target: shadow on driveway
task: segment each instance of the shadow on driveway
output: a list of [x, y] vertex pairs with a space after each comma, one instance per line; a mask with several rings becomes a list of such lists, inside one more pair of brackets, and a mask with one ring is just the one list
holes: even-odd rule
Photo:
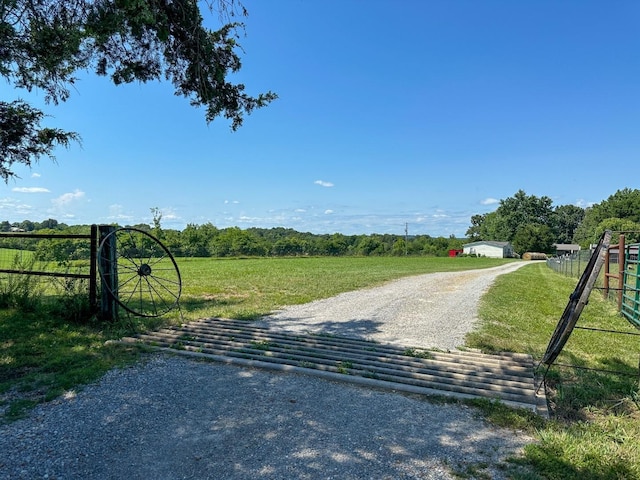
[[[13, 453], [0, 461], [0, 478], [56, 478], [165, 479], [188, 478], [211, 479], [338, 479], [389, 478], [452, 479], [451, 468], [463, 472], [468, 467], [481, 468], [485, 465], [496, 465], [506, 456], [515, 454], [529, 439], [510, 431], [495, 429], [477, 418], [473, 409], [453, 404], [434, 404], [421, 397], [368, 389], [296, 374], [276, 373], [155, 354], [148, 364], [110, 372], [98, 383], [83, 390], [74, 398], [52, 402], [38, 407], [29, 418], [0, 427], [0, 451]], [[501, 478], [502, 471], [490, 467], [485, 471], [490, 478]]]

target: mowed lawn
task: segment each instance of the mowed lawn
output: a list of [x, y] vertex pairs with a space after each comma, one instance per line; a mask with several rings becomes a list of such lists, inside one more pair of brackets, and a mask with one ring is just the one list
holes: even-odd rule
[[[35, 404], [52, 399], [82, 384], [93, 381], [113, 367], [138, 360], [140, 355], [138, 350], [104, 342], [134, 333], [204, 317], [217, 317], [252, 320], [286, 305], [302, 303], [373, 285], [404, 276], [441, 271], [455, 271], [496, 266], [509, 261], [480, 258], [438, 258], [388, 257], [354, 258], [337, 257], [333, 258], [261, 258], [243, 259], [177, 258], [183, 284], [180, 307], [161, 317], [143, 318], [130, 316], [123, 312], [120, 321], [114, 323], [102, 322], [95, 318], [69, 319], [69, 312], [74, 310], [74, 298], [63, 298], [54, 308], [37, 306], [36, 291], [28, 281], [17, 290], [30, 308], [0, 308], [0, 420], [20, 417]], [[6, 285], [0, 285], [0, 295], [12, 289]]]
[[[140, 350], [104, 342], [129, 333], [209, 316], [252, 320], [284, 306], [325, 298], [342, 292], [371, 286], [409, 275], [493, 267], [509, 261], [480, 258], [342, 258], [241, 259], [177, 258], [183, 281], [181, 304], [182, 318], [177, 310], [157, 319], [125, 317], [113, 324], [90, 319], [74, 323], [40, 310], [26, 312], [7, 308], [0, 310], [0, 422], [18, 418], [36, 404], [48, 400], [96, 379], [113, 367], [142, 359]], [[558, 362], [582, 368], [555, 365], [546, 374], [553, 419], [546, 421], [530, 412], [514, 411], [493, 403], [476, 402], [487, 418], [498, 425], [529, 431], [537, 440], [526, 448], [523, 457], [511, 459], [503, 467], [509, 478], [533, 480], [538, 479], [640, 479], [640, 396], [638, 392], [638, 362], [639, 344], [637, 336], [578, 330], [572, 334]], [[481, 300], [479, 328], [468, 336], [466, 345], [488, 352], [511, 351], [531, 354], [537, 361], [541, 358], [577, 280], [557, 274], [540, 262], [499, 277]], [[639, 333], [623, 320], [610, 302], [603, 300], [599, 291], [594, 291], [578, 325]], [[487, 478], [484, 465], [471, 465], [469, 471], [459, 472], [461, 478]]]
[[255, 319], [285, 305], [299, 304], [378, 284], [405, 276], [445, 271], [459, 271], [497, 266], [514, 260], [463, 257], [453, 258], [406, 257], [305, 257], [299, 258], [259, 258], [237, 259], [185, 258], [177, 259], [183, 282], [182, 298], [180, 302], [185, 318], [218, 317], [240, 319]]

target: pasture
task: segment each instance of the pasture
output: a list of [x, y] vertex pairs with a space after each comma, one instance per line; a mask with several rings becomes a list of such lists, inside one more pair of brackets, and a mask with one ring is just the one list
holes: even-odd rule
[[136, 331], [143, 331], [194, 319], [213, 316], [249, 320], [268, 313], [282, 306], [324, 298], [341, 292], [374, 285], [403, 276], [449, 270], [462, 270], [500, 265], [508, 260], [476, 258], [373, 257], [361, 258], [313, 257], [309, 258], [259, 258], [241, 259], [177, 258], [183, 284], [180, 312], [176, 309], [161, 317], [143, 318], [122, 314], [120, 322], [108, 323], [88, 316], [82, 306], [87, 302], [80, 283], [72, 287], [72, 295], [63, 295], [52, 302], [51, 290], [41, 283], [49, 278], [11, 275], [0, 283], [0, 298], [3, 302], [0, 309], [0, 418], [17, 418], [36, 404], [53, 398], [97, 378], [115, 366], [138, 360], [139, 350], [104, 343]]
[[[552, 420], [546, 421], [527, 412], [514, 411], [493, 403], [474, 402], [489, 420], [498, 425], [527, 431], [538, 439], [526, 448], [524, 457], [513, 459], [505, 467], [514, 479], [607, 479], [640, 478], [640, 397], [638, 393], [638, 336], [575, 330], [561, 355], [559, 363], [577, 365], [579, 369], [555, 365], [547, 374], [549, 397], [553, 411]], [[400, 277], [439, 271], [458, 271], [495, 266], [510, 261], [481, 258], [368, 257], [241, 259], [177, 258], [183, 281], [181, 304], [184, 321], [211, 316], [251, 320], [286, 305], [302, 303], [348, 291], [375, 285]], [[177, 310], [158, 318], [145, 319], [132, 317], [110, 324], [87, 318], [70, 321], [64, 316], [66, 308], [35, 308], [27, 311], [5, 306], [0, 312], [0, 422], [20, 418], [34, 405], [80, 388], [82, 384], [96, 380], [109, 369], [144, 359], [139, 349], [104, 343], [132, 332], [151, 329], [183, 320]], [[500, 277], [483, 297], [480, 308], [481, 327], [467, 337], [467, 346], [490, 352], [508, 351], [528, 353], [540, 359], [577, 279], [563, 277], [539, 262]], [[613, 304], [594, 291], [579, 323], [592, 327], [634, 331], [617, 313]]]
[[[497, 266], [514, 260], [463, 257], [457, 258], [401, 257], [299, 257], [295, 258], [252, 258], [240, 259], [176, 258], [182, 277], [182, 297], [180, 302], [185, 319], [215, 317], [251, 320], [267, 314], [283, 306], [299, 304], [333, 296], [343, 292], [378, 285], [384, 282], [406, 276], [444, 271], [459, 271]], [[167, 315], [176, 319], [176, 312]]]

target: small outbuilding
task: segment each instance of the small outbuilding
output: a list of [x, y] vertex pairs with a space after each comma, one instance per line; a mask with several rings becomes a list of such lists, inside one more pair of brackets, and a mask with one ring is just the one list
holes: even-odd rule
[[490, 241], [478, 241], [463, 245], [463, 250], [464, 254], [471, 255], [482, 256], [490, 258], [511, 258], [515, 257], [512, 245], [508, 242]]
[[581, 250], [581, 249], [580, 245], [576, 244], [553, 244], [554, 249], [555, 248], [557, 257], [558, 256], [560, 256], [568, 254], [572, 254], [577, 252]]

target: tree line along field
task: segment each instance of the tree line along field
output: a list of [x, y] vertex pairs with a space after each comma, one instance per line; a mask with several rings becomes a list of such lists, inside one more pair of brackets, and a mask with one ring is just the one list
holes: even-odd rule
[[[189, 225], [183, 230], [165, 229], [158, 225], [151, 227], [146, 224], [138, 224], [133, 227], [150, 233], [160, 240], [175, 257], [244, 257], [329, 256], [447, 256], [450, 249], [460, 250], [466, 239], [434, 237], [427, 235], [406, 236], [387, 234], [357, 235], [305, 233], [282, 227], [268, 229], [258, 228], [241, 229], [237, 227], [218, 228], [208, 223], [203, 225]], [[90, 253], [88, 241], [69, 239], [35, 239], [2, 237], [0, 241], [0, 247], [36, 251], [38, 259], [55, 261], [76, 260], [89, 258]], [[54, 220], [47, 220], [41, 224], [25, 221], [12, 228], [39, 234], [89, 234], [91, 225], [69, 226]]]
[[[553, 206], [550, 197], [537, 197], [520, 190], [513, 196], [499, 201], [499, 205], [493, 212], [471, 216], [466, 238], [419, 235], [377, 234], [346, 235], [341, 233], [315, 234], [282, 227], [241, 229], [237, 227], [219, 228], [210, 223], [201, 225], [189, 224], [182, 230], [166, 229], [161, 226], [162, 213], [156, 208], [152, 208], [153, 225], [139, 224], [130, 226], [150, 233], [156, 237], [177, 257], [277, 257], [300, 256], [414, 256], [446, 257], [450, 250], [461, 250], [465, 243], [482, 240], [510, 242], [520, 256], [526, 252], [554, 253], [554, 244], [575, 243], [586, 249], [597, 240], [605, 230], [628, 233], [627, 244], [640, 241], [640, 190], [626, 188], [618, 191], [602, 202], [586, 208], [570, 205]], [[43, 243], [39, 240], [19, 238], [0, 238], [0, 248], [14, 248], [35, 251], [38, 260], [61, 261], [85, 259], [89, 257], [88, 244], [75, 240], [54, 239]], [[41, 233], [88, 234], [90, 225], [68, 226], [52, 218], [39, 223], [27, 220], [18, 223], [0, 222], [0, 232], [19, 231]], [[617, 235], [611, 242], [617, 242]]]

